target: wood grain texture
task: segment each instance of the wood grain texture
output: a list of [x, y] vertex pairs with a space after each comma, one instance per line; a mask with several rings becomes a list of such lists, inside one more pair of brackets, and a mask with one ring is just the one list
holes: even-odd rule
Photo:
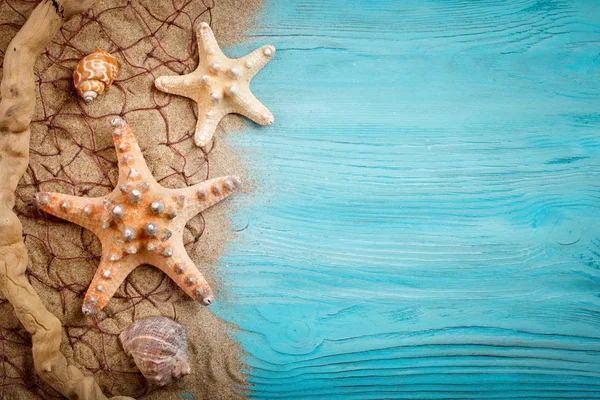
[[270, 65], [255, 78], [252, 89], [276, 117], [271, 128], [253, 127], [228, 137], [246, 156], [256, 183], [250, 195], [236, 199], [240, 206], [233, 225], [239, 232], [219, 267], [225, 283], [215, 312], [241, 327], [236, 334], [246, 352], [254, 398], [333, 398], [356, 399], [407, 398], [454, 399], [501, 399], [600, 398], [600, 3], [592, 0], [422, 1], [278, 0], [264, 6], [261, 24], [247, 45], [230, 51], [236, 55], [268, 42], [279, 50]]

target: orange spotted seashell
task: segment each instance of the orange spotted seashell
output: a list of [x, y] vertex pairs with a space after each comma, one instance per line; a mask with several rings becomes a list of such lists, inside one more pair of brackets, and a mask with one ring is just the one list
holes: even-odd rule
[[112, 84], [117, 74], [119, 67], [117, 60], [109, 53], [103, 50], [98, 49], [80, 60], [73, 74], [73, 79], [75, 87], [80, 95], [84, 100], [87, 105], [105, 90], [109, 86]]

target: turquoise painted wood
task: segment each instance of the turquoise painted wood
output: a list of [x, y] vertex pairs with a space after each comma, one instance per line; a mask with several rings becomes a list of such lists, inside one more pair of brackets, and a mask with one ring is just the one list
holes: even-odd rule
[[271, 43], [279, 49], [274, 59], [253, 82], [253, 90], [276, 115], [276, 123], [270, 128], [252, 127], [227, 139], [243, 153], [254, 179], [252, 193], [238, 198], [234, 226], [239, 231], [218, 266], [224, 284], [215, 313], [240, 327], [235, 336], [245, 350], [253, 397], [263, 399], [330, 398], [357, 399], [410, 398], [447, 399], [501, 399], [600, 398], [600, 2], [593, 0], [516, 0], [494, 1], [438, 0], [278, 0], [264, 5], [259, 24], [247, 43], [228, 52], [238, 56], [260, 44]]

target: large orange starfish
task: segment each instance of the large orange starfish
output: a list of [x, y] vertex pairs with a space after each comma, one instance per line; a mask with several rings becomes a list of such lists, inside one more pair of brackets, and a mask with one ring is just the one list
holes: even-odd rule
[[46, 212], [79, 225], [91, 231], [100, 238], [102, 246], [102, 256], [99, 267], [86, 294], [82, 308], [83, 312], [88, 315], [94, 314], [104, 307], [130, 272], [141, 264], [151, 264], [162, 270], [190, 296], [205, 305], [209, 305], [213, 299], [212, 290], [185, 250], [182, 237], [185, 224], [194, 216], [227, 197], [242, 184], [238, 176], [219, 177], [186, 188], [170, 189], [162, 187], [153, 177], [145, 161], [133, 133], [124, 120], [115, 117], [112, 121], [114, 143], [117, 149], [119, 172], [118, 186], [108, 195], [95, 198], [85, 198], [56, 193], [36, 193], [36, 199], [39, 207]]
[[198, 106], [198, 119], [194, 138], [197, 145], [203, 148], [209, 144], [220, 121], [225, 115], [232, 113], [241, 114], [261, 125], [271, 125], [274, 120], [272, 113], [252, 94], [249, 87], [250, 81], [270, 60], [275, 53], [275, 48], [270, 45], [266, 45], [239, 59], [231, 59], [224, 55], [219, 46], [209, 25], [205, 23], [201, 23], [196, 31], [199, 55], [199, 62], [195, 71], [186, 75], [178, 76], [164, 76], [155, 79], [155, 86], [163, 92], [187, 97], [195, 101]]

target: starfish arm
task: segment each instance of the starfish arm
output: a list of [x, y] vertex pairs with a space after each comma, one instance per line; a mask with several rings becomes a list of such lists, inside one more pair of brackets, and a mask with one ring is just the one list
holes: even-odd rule
[[271, 125], [274, 121], [274, 117], [272, 113], [248, 90], [242, 90], [234, 96], [232, 96], [233, 106], [233, 112], [240, 114], [261, 125]]
[[245, 75], [248, 81], [260, 71], [272, 58], [276, 51], [273, 45], [265, 45], [255, 50], [249, 54], [239, 59], [238, 59], [242, 66], [241, 70], [246, 70]]
[[113, 129], [113, 138], [117, 151], [117, 155], [119, 167], [119, 185], [129, 185], [133, 188], [143, 182], [146, 182], [151, 185], [157, 185], [147, 165], [137, 141], [129, 125], [122, 118], [114, 118], [111, 122]]
[[93, 315], [104, 308], [104, 307], [114, 295], [125, 279], [140, 263], [136, 257], [128, 256], [111, 262], [108, 251], [105, 251], [99, 266], [85, 296], [82, 308], [83, 313], [87, 315]]
[[195, 100], [197, 97], [197, 85], [202, 84], [201, 77], [197, 72], [185, 75], [177, 76], [164, 76], [156, 78], [154, 83], [157, 88], [165, 93], [182, 96]]
[[103, 198], [86, 198], [57, 193], [45, 192], [36, 193], [35, 197], [38, 207], [45, 212], [67, 221], [69, 221], [85, 228], [98, 235], [101, 230], [101, 221], [103, 209]]
[[181, 210], [176, 217], [186, 222], [201, 212], [225, 199], [231, 194], [241, 187], [241, 179], [236, 175], [220, 177], [205, 181], [195, 185], [185, 188], [171, 190], [178, 196], [184, 196], [186, 202]]
[[183, 245], [181, 240], [177, 240], [177, 244], [172, 246], [172, 256], [163, 258], [155, 262], [156, 266], [168, 275], [188, 296], [204, 305], [209, 305], [214, 299], [212, 291], [209, 284], [190, 258], [187, 253]]
[[205, 112], [202, 111], [201, 107], [198, 107], [198, 118], [194, 138], [196, 145], [200, 147], [206, 147], [211, 141], [219, 123], [224, 115], [218, 108], [214, 107]]
[[196, 30], [197, 41], [199, 53], [199, 64], [205, 63], [207, 65], [220, 58], [225, 57], [220, 48], [215, 38], [213, 31], [207, 23], [201, 22]]

